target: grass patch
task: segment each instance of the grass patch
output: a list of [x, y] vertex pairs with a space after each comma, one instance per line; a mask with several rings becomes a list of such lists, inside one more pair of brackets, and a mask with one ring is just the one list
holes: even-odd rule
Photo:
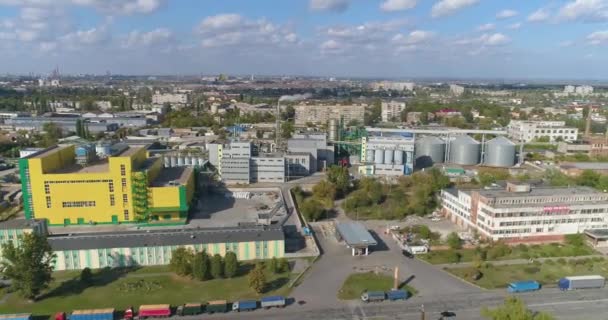
[[[80, 272], [72, 271], [56, 272], [51, 286], [39, 301], [31, 303], [15, 294], [11, 294], [5, 302], [0, 305], [0, 313], [29, 312], [39, 315], [44, 315], [48, 316], [60, 311], [69, 312], [76, 309], [99, 308], [112, 307], [122, 311], [129, 306], [138, 306], [142, 304], [155, 304], [164, 303], [175, 305], [191, 302], [202, 302], [219, 299], [225, 299], [231, 301], [241, 299], [260, 298], [248, 285], [247, 272], [252, 269], [254, 265], [246, 264], [241, 267], [240, 275], [231, 279], [210, 280], [202, 282], [186, 278], [182, 278], [168, 272], [166, 267], [159, 267], [141, 268], [136, 270], [128, 269], [106, 269], [94, 270], [93, 282], [88, 286], [79, 281]], [[290, 291], [287, 285], [293, 276], [290, 272], [279, 274], [266, 273], [268, 283], [267, 290], [261, 295], [288, 295]]]
[[[393, 288], [393, 278], [390, 276], [382, 274], [377, 274], [373, 272], [368, 272], [366, 273], [359, 273], [351, 274], [345, 281], [338, 294], [338, 298], [342, 300], [350, 300], [359, 299], [362, 292], [366, 290], [371, 291], [387, 291]], [[418, 291], [414, 288], [404, 284], [400, 284], [399, 289], [408, 290], [411, 296], [415, 295]]]
[[493, 266], [482, 267], [479, 271], [483, 273], [482, 277], [476, 281], [471, 278], [478, 270], [472, 267], [458, 268], [446, 268], [445, 270], [465, 280], [473, 283], [487, 289], [504, 288], [511, 282], [515, 281], [530, 280], [535, 280], [549, 287], [555, 287], [559, 279], [566, 276], [587, 275], [597, 274], [605, 276], [608, 276], [608, 261], [601, 258], [590, 258], [588, 259], [559, 259], [550, 263], [536, 263], [515, 265]]
[[[497, 257], [492, 257], [490, 252], [485, 260], [492, 261], [523, 259], [530, 259], [552, 257], [571, 257], [593, 255], [598, 253], [586, 245], [577, 245], [553, 243], [552, 244], [534, 245], [520, 245], [508, 248], [511, 250], [505, 255]], [[433, 251], [426, 254], [417, 255], [417, 257], [426, 261], [432, 264], [446, 264], [460, 262], [468, 262], [472, 261], [476, 254], [476, 249], [462, 249], [458, 250], [449, 250]], [[491, 248], [487, 248], [489, 252], [491, 251]]]

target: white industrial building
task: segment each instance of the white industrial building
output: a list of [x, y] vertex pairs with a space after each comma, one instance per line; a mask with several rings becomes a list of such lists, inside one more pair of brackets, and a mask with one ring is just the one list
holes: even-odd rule
[[511, 120], [507, 128], [508, 136], [512, 139], [516, 141], [531, 142], [542, 137], [548, 137], [551, 142], [558, 140], [569, 141], [573, 141], [577, 140], [578, 133], [578, 129], [573, 127], [566, 127], [564, 121], [537, 121], [515, 120]]
[[406, 102], [391, 101], [389, 102], [381, 102], [381, 117], [383, 122], [388, 122], [396, 120], [397, 121], [401, 121], [401, 114], [406, 108]]
[[564, 235], [582, 233], [586, 230], [608, 228], [608, 195], [588, 187], [532, 187], [527, 184], [508, 183], [505, 188], [489, 189], [460, 189], [454, 188], [446, 189], [441, 192], [442, 208], [444, 214], [453, 222], [470, 230], [476, 230], [484, 238], [495, 240], [502, 240], [514, 242], [531, 242], [554, 241], [562, 240]]
[[391, 136], [374, 136], [362, 138], [361, 157], [362, 164], [359, 168], [360, 173], [366, 175], [373, 175], [394, 176], [407, 175], [413, 173], [415, 143], [413, 136], [409, 137], [397, 135]]
[[454, 95], [459, 96], [463, 94], [464, 94], [465, 90], [466, 89], [462, 86], [457, 85], [453, 84], [451, 84], [449, 85], [450, 93], [452, 93]]

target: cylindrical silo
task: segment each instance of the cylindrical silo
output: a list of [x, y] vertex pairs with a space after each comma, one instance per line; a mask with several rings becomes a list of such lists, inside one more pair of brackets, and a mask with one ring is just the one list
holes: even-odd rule
[[333, 119], [329, 120], [329, 140], [332, 141], [339, 141], [338, 132], [338, 122], [336, 119]]
[[500, 136], [487, 142], [485, 148], [484, 165], [488, 166], [497, 167], [511, 167], [515, 165], [516, 159], [516, 144], [504, 137]]
[[374, 150], [372, 149], [367, 149], [366, 152], [366, 162], [370, 163], [374, 162]]
[[384, 153], [384, 163], [387, 164], [393, 164], [393, 161], [394, 151], [390, 149], [386, 149]]
[[180, 155], [180, 156], [177, 157], [177, 166], [180, 167], [184, 166], [184, 157]]
[[433, 166], [436, 163], [443, 163], [445, 158], [445, 153], [446, 143], [442, 139], [432, 136], [426, 136], [416, 141], [415, 148], [415, 160], [417, 168], [424, 168]]
[[380, 149], [376, 149], [374, 153], [375, 156], [374, 161], [375, 164], [383, 164], [384, 162], [384, 150]]
[[164, 166], [165, 168], [170, 167], [170, 158], [167, 156], [163, 156]]
[[189, 156], [185, 156], [184, 159], [184, 164], [187, 166], [191, 165], [191, 157]]
[[394, 161], [396, 165], [403, 165], [404, 161], [404, 152], [400, 150], [395, 150], [394, 155]]
[[480, 143], [474, 139], [467, 135], [463, 135], [458, 137], [451, 141], [450, 146], [449, 158], [449, 162], [452, 163], [462, 165], [474, 165], [479, 164], [480, 158]]
[[177, 165], [177, 157], [175, 156], [171, 156], [170, 167], [176, 167]]
[[205, 159], [201, 157], [199, 157], [198, 160], [198, 164], [199, 166], [203, 166]]

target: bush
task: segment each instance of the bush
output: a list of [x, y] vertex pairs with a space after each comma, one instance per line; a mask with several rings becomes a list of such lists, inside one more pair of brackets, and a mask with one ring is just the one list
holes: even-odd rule
[[286, 258], [280, 258], [278, 261], [278, 266], [277, 264], [278, 272], [285, 273], [283, 272], [288, 272], [290, 271], [290, 267], [289, 262]]
[[531, 263], [535, 266], [541, 266], [542, 263], [540, 261], [536, 260]]
[[523, 252], [521, 253], [520, 254], [520, 258], [523, 259], [530, 259], [531, 257], [529, 253]]
[[583, 234], [571, 234], [565, 236], [565, 243], [576, 247], [584, 246], [585, 242], [585, 239]]
[[540, 270], [540, 268], [535, 266], [530, 266], [532, 267], [526, 267], [523, 269], [525, 273], [530, 274], [538, 273]]
[[555, 261], [551, 259], [547, 259], [549, 260], [545, 260], [544, 263], [548, 265], [554, 265], [555, 263]]
[[211, 258], [210, 270], [211, 276], [215, 279], [219, 279], [223, 277], [223, 260], [221, 256], [222, 255], [216, 254]]
[[83, 284], [90, 285], [93, 281], [93, 276], [92, 272], [90, 268], [86, 267], [81, 272], [80, 276], [80, 280]]
[[174, 250], [172, 254], [169, 266], [170, 270], [178, 275], [183, 276], [192, 275], [192, 263], [194, 256], [194, 251], [181, 247]]
[[226, 253], [224, 260], [224, 276], [228, 278], [231, 278], [235, 276], [238, 270], [238, 261], [237, 256], [233, 251], [232, 253], [231, 251]]
[[518, 244], [520, 245], [517, 245], [516, 249], [519, 251], [524, 252], [528, 252], [529, 250], [528, 246], [523, 244]]
[[449, 234], [446, 240], [447, 243], [451, 249], [460, 249], [462, 246], [462, 241], [456, 232], [453, 232]]
[[460, 262], [461, 256], [461, 254], [455, 251], [451, 250], [446, 254], [446, 260], [450, 263], [456, 263]]
[[267, 269], [272, 273], [278, 273], [278, 261], [275, 256], [268, 262], [267, 267]]
[[498, 242], [500, 243], [496, 243], [493, 247], [488, 250], [488, 259], [490, 260], [494, 260], [498, 258], [503, 257], [511, 253], [511, 248], [505, 244]]
[[566, 264], [566, 260], [564, 258], [560, 258], [556, 260], [557, 263], [561, 265], [565, 265]]

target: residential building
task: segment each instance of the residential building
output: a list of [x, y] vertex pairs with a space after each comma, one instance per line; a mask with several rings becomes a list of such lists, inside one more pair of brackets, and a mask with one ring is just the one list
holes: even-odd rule
[[401, 122], [401, 114], [406, 108], [406, 102], [391, 101], [389, 102], [381, 102], [381, 117], [383, 122], [389, 122], [394, 121]]
[[358, 122], [358, 123], [363, 125], [366, 105], [359, 104], [357, 105], [299, 105], [295, 106], [295, 124], [299, 126], [304, 126], [308, 123], [319, 124], [326, 124], [331, 119], [345, 122], [343, 124], [348, 124], [354, 121]]
[[[79, 118], [75, 117], [18, 117], [5, 120], [5, 124], [10, 126], [17, 131], [21, 130], [32, 131], [44, 131], [45, 124], [50, 123], [54, 123], [64, 131], [64, 133], [71, 132], [76, 132], [76, 124]], [[118, 130], [119, 126], [117, 123], [99, 122], [90, 122], [83, 120], [87, 128], [90, 133], [107, 132], [113, 132]]]
[[[419, 124], [422, 122], [423, 112], [407, 112], [406, 121], [409, 124], [415, 124], [413, 125]], [[435, 119], [435, 115], [432, 113], [427, 113], [427, 121]]]
[[572, 94], [576, 92], [575, 91], [576, 87], [572, 85], [566, 85], [563, 92], [568, 94]]
[[23, 112], [10, 112], [6, 111], [4, 112], [0, 112], [0, 123], [4, 123], [7, 119], [21, 118], [26, 117], [30, 117], [30, 114]]
[[576, 141], [578, 134], [578, 129], [573, 127], [566, 127], [564, 121], [535, 121], [515, 120], [511, 120], [507, 128], [508, 137], [516, 141], [531, 142], [538, 139], [547, 137], [551, 143], [557, 140], [570, 141]]
[[107, 158], [82, 164], [77, 163], [80, 153], [74, 145], [61, 145], [45, 149], [19, 160], [25, 216], [28, 219], [45, 219], [52, 225], [114, 224], [123, 223], [146, 222], [181, 223], [185, 222], [194, 191], [194, 180], [192, 168], [163, 168], [162, 157], [147, 157], [146, 148], [142, 146], [134, 147], [124, 146], [116, 153]]
[[152, 97], [152, 103], [156, 105], [163, 105], [166, 103], [170, 104], [183, 105], [190, 103], [190, 97], [188, 93], [164, 93], [156, 92]]
[[584, 85], [576, 87], [575, 92], [578, 95], [588, 95], [593, 93], [594, 89], [592, 86]]
[[371, 84], [371, 86], [372, 90], [377, 91], [383, 90], [406, 91], [413, 91], [415, 87], [416, 84], [412, 82], [398, 82], [386, 81], [383, 81], [379, 82], [375, 82]]
[[460, 95], [464, 94], [465, 90], [466, 89], [462, 86], [457, 85], [453, 84], [451, 84], [449, 85], [450, 93], [456, 96], [460, 96]]
[[444, 118], [461, 117], [462, 115], [460, 111], [453, 109], [447, 108], [445, 108], [435, 112], [435, 117], [438, 118]]
[[453, 222], [470, 230], [476, 230], [482, 238], [496, 240], [503, 240], [509, 242], [524, 242], [557, 241], [562, 240], [564, 235], [580, 233], [590, 229], [604, 229], [608, 227], [608, 194], [601, 192], [589, 187], [533, 187], [528, 184], [507, 183], [506, 188], [494, 189], [462, 189], [454, 188], [446, 189], [441, 192], [442, 206], [443, 213]]

